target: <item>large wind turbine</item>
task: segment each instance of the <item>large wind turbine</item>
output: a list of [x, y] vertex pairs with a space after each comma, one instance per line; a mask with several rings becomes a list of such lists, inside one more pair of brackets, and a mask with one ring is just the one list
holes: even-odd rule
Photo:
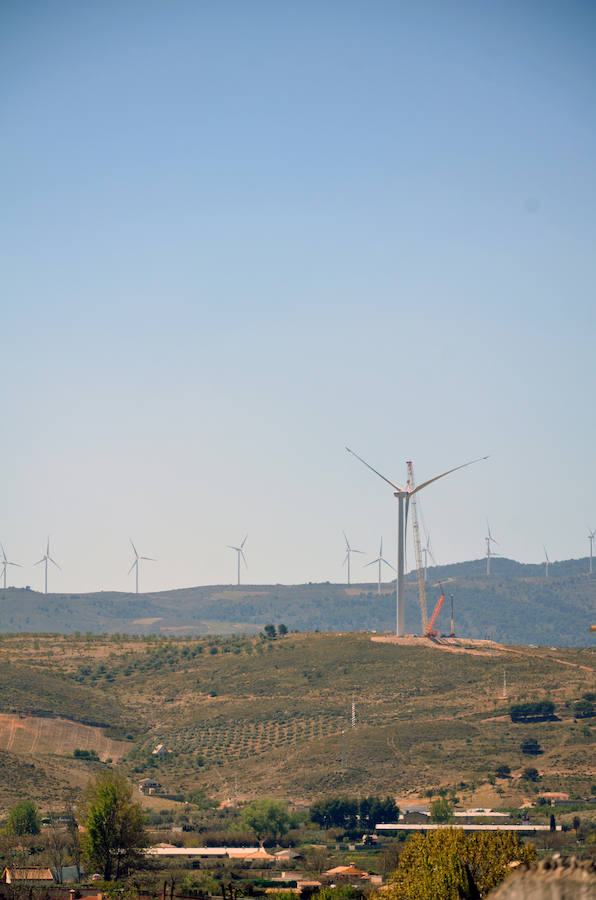
[[239, 546], [227, 545], [227, 547], [234, 550], [237, 552], [237, 584], [240, 585], [240, 584], [241, 557], [244, 562], [246, 569], [248, 567], [245, 555], [243, 550], [245, 543], [247, 539], [247, 533]]
[[589, 574], [592, 574], [593, 568], [592, 569], [593, 547], [593, 542], [596, 535], [596, 530], [592, 530], [594, 531], [589, 531], [588, 538], [590, 545], [589, 571]]
[[393, 570], [395, 573], [395, 569], [383, 556], [383, 542], [381, 537], [379, 556], [375, 559], [364, 566], [366, 567], [370, 566], [376, 563], [378, 564], [378, 594], [381, 595], [381, 569], [383, 563]]
[[132, 547], [135, 555], [135, 558], [127, 574], [130, 574], [134, 568], [136, 570], [135, 574], [136, 590], [137, 595], [139, 591], [139, 561], [142, 560], [153, 561], [157, 561], [153, 558], [139, 555], [133, 542], [131, 538], [129, 538]]
[[49, 538], [48, 536], [46, 552], [43, 556], [35, 565], [45, 563], [45, 592], [47, 595], [47, 583], [48, 565], [48, 561], [54, 565], [60, 570], [62, 569], [58, 564], [50, 555], [50, 545]]
[[487, 460], [488, 456], [471, 461], [446, 471], [424, 482], [413, 489], [408, 486], [404, 488], [398, 486], [375, 469], [351, 449], [346, 447], [347, 451], [353, 455], [394, 489], [394, 495], [398, 500], [397, 570], [396, 589], [396, 634], [399, 638], [405, 634], [404, 598], [404, 500], [406, 500], [406, 520], [409, 498], [432, 483], [449, 474], [483, 459]]
[[549, 566], [550, 562], [547, 551], [545, 546], [543, 544], [543, 548], [545, 555], [545, 577], [549, 577]]
[[487, 550], [487, 559], [486, 574], [490, 576], [490, 561], [492, 555], [499, 555], [497, 554], [491, 554], [491, 542], [498, 546], [498, 542], [492, 537], [489, 523], [487, 518], [487, 529], [488, 533], [485, 538]]
[[4, 591], [6, 589], [7, 566], [14, 566], [21, 567], [20, 564], [15, 563], [8, 560], [2, 543], [0, 543], [0, 548], [2, 553], [2, 557], [0, 560], [0, 564], [2, 567], [3, 583]]
[[362, 554], [365, 552], [352, 548], [350, 545], [347, 537], [345, 531], [343, 533], [345, 539], [346, 545], [346, 556], [344, 559], [343, 565], [347, 564], [347, 581], [348, 587], [351, 583], [350, 574], [350, 559], [352, 553], [357, 553]]

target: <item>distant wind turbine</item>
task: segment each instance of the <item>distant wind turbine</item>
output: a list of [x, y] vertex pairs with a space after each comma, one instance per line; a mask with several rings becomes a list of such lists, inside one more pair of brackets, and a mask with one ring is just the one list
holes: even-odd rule
[[131, 573], [134, 568], [135, 570], [136, 593], [138, 594], [139, 590], [139, 564], [140, 560], [153, 561], [157, 561], [153, 558], [139, 555], [133, 542], [131, 538], [129, 538], [132, 547], [135, 555], [135, 558], [127, 574]]
[[488, 533], [485, 538], [487, 551], [486, 556], [487, 556], [486, 573], [488, 575], [490, 575], [490, 564], [491, 556], [499, 555], [491, 552], [491, 542], [498, 546], [498, 542], [492, 537], [489, 523], [487, 518], [487, 527]]
[[545, 555], [545, 577], [549, 577], [549, 566], [550, 562], [547, 551], [545, 546], [543, 544], [543, 548]]
[[60, 570], [62, 569], [58, 564], [50, 555], [50, 542], [48, 536], [46, 552], [42, 557], [35, 565], [45, 563], [45, 592], [47, 595], [48, 571], [48, 561], [54, 565]]
[[14, 566], [21, 567], [20, 564], [15, 563], [8, 560], [3, 546], [0, 542], [0, 548], [2, 553], [2, 557], [0, 560], [0, 565], [2, 566], [3, 584], [4, 589], [6, 589], [7, 566]]
[[[394, 489], [394, 495], [398, 501], [397, 567], [396, 590], [396, 634], [399, 638], [405, 634], [404, 579], [405, 547], [404, 536], [405, 529], [404, 516], [404, 499], [406, 502], [406, 514], [405, 519], [407, 524], [407, 510], [410, 497], [429, 485], [451, 473], [481, 460], [476, 459], [446, 471], [426, 481], [412, 489], [412, 486], [400, 487], [388, 479], [346, 446], [347, 451], [358, 459], [369, 469]], [[487, 459], [487, 456], [480, 459]]]
[[352, 553], [358, 553], [363, 555], [364, 551], [353, 549], [350, 545], [347, 537], [344, 530], [343, 534], [345, 539], [347, 551], [344, 560], [343, 565], [347, 565], [347, 581], [348, 587], [351, 583], [350, 574], [350, 559]]
[[375, 559], [369, 563], [365, 564], [365, 567], [372, 566], [370, 565], [378, 564], [378, 594], [381, 595], [381, 571], [383, 563], [393, 570], [395, 573], [395, 569], [383, 556], [383, 542], [381, 537], [379, 556]]
[[240, 585], [240, 584], [241, 557], [246, 568], [248, 567], [245, 555], [243, 549], [248, 536], [247, 533], [239, 546], [227, 545], [230, 549], [236, 550], [237, 556], [237, 584]]
[[589, 574], [592, 574], [593, 569], [592, 565], [593, 553], [593, 542], [596, 535], [596, 530], [592, 530], [594, 531], [589, 531], [588, 538], [590, 545], [589, 571]]

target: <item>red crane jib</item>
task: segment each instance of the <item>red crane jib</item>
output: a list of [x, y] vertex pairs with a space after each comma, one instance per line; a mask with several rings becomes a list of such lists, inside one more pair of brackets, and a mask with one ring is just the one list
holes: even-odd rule
[[440, 597], [436, 605], [430, 620], [426, 634], [427, 637], [436, 636], [436, 632], [433, 631], [434, 626], [439, 614], [443, 604], [445, 596], [444, 591]]

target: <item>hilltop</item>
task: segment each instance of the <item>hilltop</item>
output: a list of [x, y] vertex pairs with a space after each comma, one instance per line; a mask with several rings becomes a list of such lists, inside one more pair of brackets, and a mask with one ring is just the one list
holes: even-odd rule
[[[275, 796], [305, 801], [327, 794], [420, 796], [431, 787], [450, 785], [469, 805], [518, 805], [542, 790], [565, 790], [573, 797], [589, 796], [596, 782], [593, 718], [575, 721], [573, 703], [596, 686], [596, 650], [507, 647], [490, 642], [448, 641], [441, 643], [348, 633], [318, 634], [291, 633], [273, 640], [257, 637], [182, 639], [39, 635], [5, 637], [0, 643], [0, 761], [6, 776], [0, 784], [0, 808], [8, 808], [15, 799], [29, 796], [45, 808], [79, 792], [90, 776], [105, 765], [118, 764], [134, 781], [151, 776], [169, 797], [191, 802], [202, 791], [221, 800], [232, 795], [237, 778], [239, 797]], [[543, 697], [554, 701], [556, 717], [547, 722], [513, 724], [508, 714], [510, 703]], [[520, 746], [529, 736], [537, 739], [543, 752], [537, 757], [524, 755]], [[527, 766], [535, 766], [541, 774], [540, 784], [527, 783], [521, 776]], [[496, 768], [506, 763], [512, 777], [495, 780]], [[173, 799], [147, 798], [146, 803], [172, 805]], [[97, 750], [99, 761], [83, 759], [86, 750]], [[168, 752], [161, 758], [152, 752], [161, 743]], [[503, 671], [507, 672], [507, 697], [502, 696]]]
[[[145, 594], [102, 592], [86, 594], [41, 594], [25, 589], [9, 588], [1, 593], [0, 631], [9, 632], [165, 634], [256, 634], [269, 622], [283, 622], [288, 628], [304, 631], [392, 631], [395, 626], [395, 583], [383, 584], [381, 596], [373, 584], [311, 584], [281, 585], [200, 586]], [[441, 590], [432, 586], [438, 579], [456, 578], [445, 589], [454, 594], [456, 634], [472, 638], [490, 638], [507, 643], [553, 644], [560, 646], [593, 645], [594, 638], [588, 627], [596, 621], [596, 574], [587, 576], [588, 560], [570, 560], [551, 564], [549, 578], [545, 577], [544, 566], [526, 565], [504, 558], [492, 559], [492, 575], [486, 576], [485, 559], [432, 568], [428, 572], [428, 604], [430, 613]], [[406, 589], [406, 629], [413, 634], [421, 630], [417, 588], [411, 572]], [[448, 602], [439, 621], [439, 630], [449, 631]]]

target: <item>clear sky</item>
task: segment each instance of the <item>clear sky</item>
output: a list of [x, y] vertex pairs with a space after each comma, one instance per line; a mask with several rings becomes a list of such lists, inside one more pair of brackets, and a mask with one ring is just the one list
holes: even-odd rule
[[0, 243], [2, 412], [0, 538], [15, 563], [8, 583], [42, 588], [45, 539], [63, 570], [50, 572], [51, 591], [132, 589], [130, 536], [142, 554], [159, 558], [141, 571], [141, 590], [234, 581], [236, 544], [247, 534], [247, 582], [342, 581], [343, 532], [367, 555], [353, 561], [353, 580], [376, 554], [382, 534], [387, 557], [395, 563], [396, 503], [389, 488], [344, 451], [346, 443], [399, 484], [412, 458], [418, 482], [478, 455], [492, 458], [430, 487], [420, 496], [438, 564], [483, 556], [487, 517], [502, 554], [524, 561], [540, 561], [545, 544], [551, 560], [588, 555], [587, 528], [596, 528], [594, 380], [595, 376], [596, 6], [589, 2], [334, 0], [104, 0], [96, 3], [5, 0], [0, 6]]

